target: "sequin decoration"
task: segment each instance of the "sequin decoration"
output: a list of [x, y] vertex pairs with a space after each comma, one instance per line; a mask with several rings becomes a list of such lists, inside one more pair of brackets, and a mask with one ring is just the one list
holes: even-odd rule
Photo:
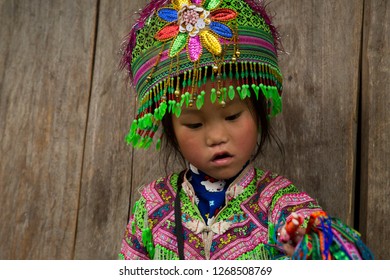
[[159, 10], [157, 14], [159, 18], [169, 23], [156, 33], [155, 38], [160, 41], [166, 41], [173, 40], [169, 53], [169, 57], [174, 57], [186, 47], [189, 59], [193, 62], [198, 61], [202, 54], [202, 48], [204, 47], [214, 55], [221, 55], [222, 49], [220, 38], [229, 40], [233, 39], [233, 32], [230, 27], [224, 23], [232, 20], [236, 18], [237, 14], [234, 10], [226, 8], [216, 9], [221, 4], [222, 0], [208, 0], [204, 1], [198, 0], [172, 0], [173, 8], [169, 7], [164, 7]]
[[176, 55], [184, 48], [187, 43], [188, 38], [188, 34], [186, 33], [179, 33], [172, 45], [170, 49], [169, 55], [170, 57], [174, 57]]
[[200, 57], [202, 52], [202, 48], [200, 38], [199, 36], [194, 36], [196, 37], [190, 37], [188, 45], [188, 54], [191, 61], [196, 61]]

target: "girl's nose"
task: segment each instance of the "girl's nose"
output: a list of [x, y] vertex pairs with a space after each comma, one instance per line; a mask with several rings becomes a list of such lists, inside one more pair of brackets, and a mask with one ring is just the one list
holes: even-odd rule
[[217, 146], [226, 143], [228, 140], [228, 134], [225, 127], [221, 124], [215, 123], [216, 124], [208, 125], [208, 126], [206, 130], [206, 144], [211, 147], [213, 146]]

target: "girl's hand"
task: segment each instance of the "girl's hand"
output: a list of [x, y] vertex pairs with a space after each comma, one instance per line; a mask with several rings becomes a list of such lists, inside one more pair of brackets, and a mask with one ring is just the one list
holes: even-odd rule
[[283, 250], [284, 248], [286, 254], [291, 257], [294, 253], [296, 245], [300, 242], [302, 238], [306, 231], [304, 228], [300, 227], [305, 219], [303, 217], [294, 212], [293, 212], [290, 217], [282, 228], [279, 233], [279, 240], [283, 245]]

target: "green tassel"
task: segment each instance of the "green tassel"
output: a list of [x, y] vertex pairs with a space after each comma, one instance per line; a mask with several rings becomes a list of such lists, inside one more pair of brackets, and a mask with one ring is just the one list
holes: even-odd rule
[[182, 104], [180, 103], [176, 103], [175, 107], [175, 111], [174, 113], [177, 118], [179, 118], [181, 114], [182, 109], [181, 108]]
[[[173, 83], [173, 78], [170, 86], [169, 89], [169, 91], [167, 91], [171, 94], [173, 94], [175, 90], [174, 86], [173, 85], [174, 81]], [[158, 98], [159, 101], [161, 97], [163, 93], [162, 92]]]
[[263, 93], [263, 94], [267, 99], [267, 100], [271, 99], [272, 100], [272, 104], [271, 117], [276, 115], [281, 112], [282, 108], [282, 101], [280, 96], [278, 92], [276, 87], [268, 86], [266, 86], [262, 84], [260, 84], [260, 87]]
[[197, 96], [196, 105], [198, 109], [202, 109], [200, 108], [202, 107], [204, 103], [204, 99], [205, 91], [202, 91], [200, 95]]
[[242, 95], [242, 91], [241, 87], [238, 86], [236, 89], [240, 97], [240, 99], [244, 99]]
[[241, 78], [243, 79], [245, 77], [244, 66], [244, 62], [241, 62]]
[[229, 70], [230, 68], [229, 74], [229, 78], [232, 79], [233, 79], [233, 72], [231, 71], [232, 69], [232, 62], [229, 62]]
[[167, 108], [167, 105], [165, 101], [161, 103], [159, 107], [160, 112], [161, 116], [161, 119], [165, 116]]
[[270, 97], [270, 93], [268, 91], [266, 86], [262, 84], [260, 84], [260, 87], [264, 96], [267, 98], [265, 99], [269, 99]]
[[257, 101], [258, 99], [260, 87], [255, 85], [256, 84], [252, 84], [252, 88], [255, 93], [256, 99]]
[[204, 70], [205, 70], [203, 81], [203, 84], [206, 84], [207, 80], [207, 74], [208, 66], [206, 66]]
[[161, 115], [160, 110], [159, 108], [155, 108], [154, 113], [155, 114], [153, 114], [155, 119], [157, 120], [161, 120], [162, 119]]
[[187, 92], [181, 96], [182, 100], [182, 103], [183, 101], [186, 105], [186, 107], [188, 107], [190, 102], [191, 97], [189, 92]]
[[231, 85], [229, 87], [228, 95], [231, 101], [232, 99], [233, 101], [235, 94], [234, 87]]
[[217, 98], [216, 89], [214, 88], [212, 89], [211, 90], [211, 102], [214, 104]]
[[146, 127], [146, 123], [147, 115], [146, 115], [140, 119], [139, 120], [139, 126], [141, 130], [144, 130]]
[[168, 103], [168, 111], [169, 113], [173, 113], [173, 109], [176, 102], [175, 100], [169, 100]]
[[155, 249], [153, 243], [152, 234], [151, 230], [148, 228], [146, 228], [142, 230], [142, 241], [145, 247], [148, 252], [151, 259], [155, 258], [154, 257], [154, 255]]
[[282, 110], [282, 102], [281, 97], [278, 92], [276, 88], [274, 87], [271, 89], [272, 93], [273, 102], [272, 115], [274, 116], [281, 112]]
[[246, 85], [247, 93], [247, 97], [251, 97], [251, 92], [249, 88], [251, 87], [248, 85]]
[[147, 128], [150, 128], [153, 124], [153, 115], [152, 113], [148, 113], [147, 115], [146, 122]]
[[135, 133], [131, 140], [131, 144], [135, 147], [137, 147], [141, 137], [140, 135], [136, 133], [136, 135]]
[[131, 144], [133, 140], [132, 140], [134, 137], [135, 133], [133, 133], [133, 134], [129, 132], [126, 136], [125, 139], [125, 140], [127, 144]]
[[153, 141], [154, 140], [150, 137], [145, 137], [144, 149], [148, 149], [151, 145]]
[[137, 148], [142, 148], [144, 145], [145, 139], [143, 137], [139, 136], [138, 140], [135, 146]]
[[144, 130], [145, 128], [145, 116], [141, 118], [138, 120], [139, 129]]
[[141, 131], [143, 129], [144, 125], [143, 126], [144, 121], [143, 123], [143, 118], [144, 117], [138, 119], [138, 127]]
[[250, 87], [247, 85], [242, 85], [242, 99], [247, 98], [245, 97], [250, 97], [250, 93], [248, 89]]
[[252, 77], [256, 80], [257, 78], [257, 74], [255, 70], [254, 71], [255, 67], [253, 62], [250, 62], [251, 76]]
[[138, 127], [138, 123], [137, 120], [133, 120], [130, 131], [132, 134], [135, 133]]
[[222, 89], [222, 95], [221, 93], [222, 100], [227, 100], [227, 89], [228, 88], [224, 87]]

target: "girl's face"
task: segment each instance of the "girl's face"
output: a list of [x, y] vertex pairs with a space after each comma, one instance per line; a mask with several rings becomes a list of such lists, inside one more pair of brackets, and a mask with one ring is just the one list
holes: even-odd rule
[[238, 97], [226, 101], [226, 106], [222, 107], [218, 102], [211, 103], [210, 96], [206, 93], [204, 106], [199, 110], [195, 106], [191, 107], [183, 107], [180, 117], [172, 116], [173, 129], [179, 146], [180, 151], [186, 160], [208, 175], [220, 180], [231, 178], [239, 173], [249, 159], [257, 146], [258, 126], [255, 116], [250, 109], [248, 101], [243, 101]]

